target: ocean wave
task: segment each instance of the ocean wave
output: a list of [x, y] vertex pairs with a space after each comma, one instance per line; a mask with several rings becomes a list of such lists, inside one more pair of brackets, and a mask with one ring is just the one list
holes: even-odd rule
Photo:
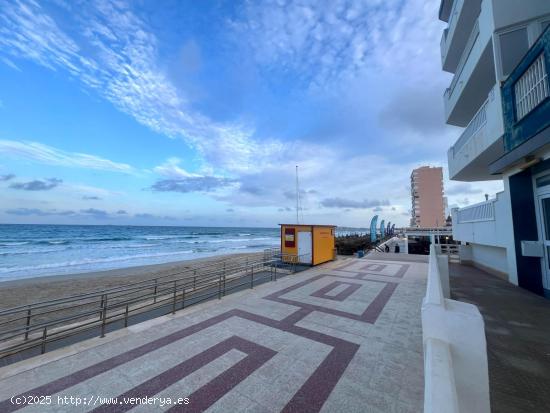
[[96, 238], [89, 238], [75, 239], [78, 241], [93, 242], [112, 241], [128, 241], [134, 239], [131, 237], [98, 237]]
[[30, 243], [29, 241], [19, 241], [21, 242], [15, 241], [2, 241], [4, 242], [0, 242], [0, 246], [17, 246], [26, 245]]
[[121, 261], [125, 261], [144, 258], [150, 258], [166, 256], [172, 256], [193, 253], [193, 250], [185, 250], [181, 251], [167, 252], [162, 253], [130, 255], [93, 259], [86, 259], [54, 263], [42, 264], [33, 266], [13, 267], [8, 268], [6, 267], [0, 267], [0, 274], [5, 274], [15, 272], [35, 270], [54, 269], [52, 268], [72, 267], [82, 265], [97, 264]]
[[205, 242], [213, 243], [234, 242], [242, 242], [257, 241], [261, 241], [273, 239], [275, 239], [271, 237], [261, 237], [257, 238], [245, 238], [241, 239], [237, 238], [231, 238], [216, 240], [205, 240]]
[[137, 237], [139, 238], [147, 240], [161, 240], [170, 239], [179, 238], [182, 236], [178, 235], [148, 235], [144, 236]]
[[37, 250], [18, 251], [0, 252], [0, 256], [22, 255], [39, 254], [43, 254], [53, 252], [61, 252], [66, 250], [64, 249], [41, 249]]

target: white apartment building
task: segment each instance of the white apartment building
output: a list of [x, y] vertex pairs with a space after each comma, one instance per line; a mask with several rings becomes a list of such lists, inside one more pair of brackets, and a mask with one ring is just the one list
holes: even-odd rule
[[448, 167], [450, 179], [460, 181], [502, 180], [505, 188], [494, 199], [452, 211], [454, 239], [470, 245], [462, 247], [462, 258], [517, 285], [550, 297], [550, 90], [549, 86], [550, 50], [550, 0], [441, 0], [439, 18], [448, 23], [441, 40], [442, 69], [455, 75], [443, 96], [447, 123], [464, 128], [463, 133], [448, 151]]

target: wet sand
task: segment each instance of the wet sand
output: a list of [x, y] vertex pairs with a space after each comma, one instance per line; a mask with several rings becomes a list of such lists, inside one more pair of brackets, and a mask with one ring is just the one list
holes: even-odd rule
[[263, 252], [253, 253], [224, 255], [160, 264], [122, 268], [113, 270], [30, 278], [0, 282], [0, 308], [7, 308], [41, 301], [66, 297], [85, 292], [91, 292], [123, 285], [134, 282], [157, 278], [192, 269], [197, 269], [199, 275], [205, 272], [199, 269], [206, 265], [224, 261], [233, 262], [251, 257], [261, 257]]

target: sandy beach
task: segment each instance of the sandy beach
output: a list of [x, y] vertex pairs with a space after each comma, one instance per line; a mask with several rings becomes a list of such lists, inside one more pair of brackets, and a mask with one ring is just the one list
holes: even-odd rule
[[133, 282], [169, 275], [191, 269], [197, 269], [199, 276], [201, 273], [200, 268], [206, 265], [222, 261], [233, 262], [248, 257], [257, 257], [262, 256], [263, 252], [247, 253], [224, 255], [160, 264], [122, 268], [113, 270], [39, 277], [0, 282], [0, 308], [7, 308], [52, 299], [66, 297], [83, 292], [90, 292], [123, 285]]

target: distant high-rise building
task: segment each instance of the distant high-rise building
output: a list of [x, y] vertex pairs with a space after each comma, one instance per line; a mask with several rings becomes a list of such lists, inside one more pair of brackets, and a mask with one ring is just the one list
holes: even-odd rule
[[446, 219], [445, 212], [445, 203], [443, 193], [443, 175], [441, 167], [434, 167], [424, 166], [413, 170], [411, 177], [411, 195], [412, 199], [411, 220], [411, 226], [424, 228], [433, 227], [441, 227], [445, 226]]

